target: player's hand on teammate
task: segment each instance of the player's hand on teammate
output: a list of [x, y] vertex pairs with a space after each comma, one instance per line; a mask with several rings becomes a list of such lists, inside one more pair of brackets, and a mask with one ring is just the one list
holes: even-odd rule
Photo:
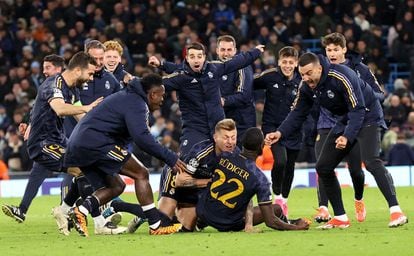
[[85, 106], [86, 108], [86, 112], [88, 112], [95, 107], [100, 103], [102, 102], [104, 98], [103, 97], [99, 97], [99, 98], [95, 100], [95, 101], [90, 104]]
[[346, 137], [342, 136], [340, 136], [335, 140], [336, 146], [336, 148], [339, 149], [345, 149], [346, 146], [348, 141]]
[[277, 132], [268, 133], [265, 138], [265, 144], [270, 146], [271, 145], [278, 142], [282, 136], [281, 132], [279, 131], [275, 131]]
[[177, 173], [175, 180], [175, 183], [176, 187], [181, 187], [185, 183], [186, 179], [191, 178], [190, 174], [189, 174], [185, 172], [181, 172]]
[[149, 59], [148, 64], [149, 65], [156, 68], [160, 66], [161, 64], [160, 60], [155, 56], [151, 56]]
[[258, 45], [255, 47], [255, 48], [260, 50], [262, 54], [264, 52], [265, 46], [266, 45], [260, 45], [262, 44]]
[[174, 166], [173, 165], [172, 170], [176, 173], [181, 173], [186, 171], [186, 164], [180, 159], [178, 159]]
[[185, 187], [187, 185], [187, 181], [189, 180], [193, 180], [194, 178], [188, 173], [184, 171], [182, 172], [177, 173], [176, 177], [175, 182], [176, 187]]

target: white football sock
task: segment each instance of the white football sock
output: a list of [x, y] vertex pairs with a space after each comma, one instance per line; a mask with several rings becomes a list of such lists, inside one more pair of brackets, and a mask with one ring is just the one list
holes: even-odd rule
[[339, 220], [342, 221], [348, 221], [348, 218], [346, 214], [341, 215], [335, 216], [334, 217], [334, 218]]
[[96, 229], [96, 227], [100, 227], [100, 228], [104, 227], [105, 223], [105, 218], [101, 215], [98, 216], [93, 218], [94, 223], [95, 227]]
[[402, 211], [399, 205], [394, 206], [390, 207], [390, 214], [397, 212], [402, 212]]

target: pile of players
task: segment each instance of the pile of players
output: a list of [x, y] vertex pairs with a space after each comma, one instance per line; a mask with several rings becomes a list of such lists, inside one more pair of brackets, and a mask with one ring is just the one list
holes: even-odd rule
[[[307, 230], [310, 222], [304, 219], [288, 220], [287, 200], [292, 184], [295, 161], [301, 146], [303, 124], [311, 116], [317, 126], [316, 148], [318, 157], [316, 167], [319, 178], [320, 207], [314, 220], [325, 223], [320, 229], [345, 228], [350, 227], [350, 221], [344, 210], [340, 188], [334, 169], [347, 154], [355, 190], [356, 217], [361, 223], [367, 216], [362, 196], [364, 181], [361, 163], [372, 173], [390, 208], [389, 228], [401, 226], [409, 222], [398, 204], [391, 176], [379, 158], [380, 129], [385, 127], [381, 105], [384, 94], [372, 73], [355, 54], [347, 53], [345, 39], [340, 33], [332, 33], [323, 39], [327, 57], [306, 53], [299, 57], [294, 47], [283, 47], [279, 53], [279, 66], [254, 77], [251, 65], [264, 51], [262, 44], [238, 55], [235, 40], [230, 36], [220, 36], [217, 42], [218, 61], [206, 61], [206, 51], [203, 45], [196, 43], [187, 45], [185, 61], [180, 65], [159, 60], [155, 57], [149, 58], [149, 64], [170, 74], [164, 77], [153, 74], [140, 78], [133, 77], [124, 70], [121, 63], [122, 46], [113, 40], [103, 44], [95, 40], [86, 43], [85, 51], [75, 54], [64, 71], [51, 76], [40, 86], [28, 128], [22, 125], [22, 131], [28, 139], [28, 152], [34, 163], [24, 197], [19, 206], [2, 205], [3, 213], [23, 223], [30, 204], [41, 184], [50, 171], [69, 172], [74, 178], [67, 179], [66, 193], [60, 206], [54, 208], [52, 213], [62, 234], [68, 235], [71, 223], [81, 235], [88, 236], [87, 219], [89, 213], [93, 218], [96, 234], [116, 234], [135, 231], [144, 221], [148, 221], [150, 234], [156, 235], [197, 230], [209, 225], [221, 231], [255, 231], [254, 225], [265, 222], [268, 227], [281, 230]], [[161, 107], [165, 91], [177, 91], [182, 119], [182, 135], [180, 141], [180, 157], [160, 145], [148, 132], [149, 113]], [[160, 198], [156, 209], [148, 179], [148, 170], [129, 150], [131, 143], [135, 143], [148, 153], [166, 163], [160, 182]], [[273, 205], [269, 181], [255, 165], [255, 159], [261, 152], [264, 140], [270, 146], [275, 159], [272, 171], [272, 188], [276, 198]], [[262, 131], [256, 127], [252, 89], [266, 89], [266, 95]], [[126, 187], [119, 175], [131, 177], [135, 183], [136, 197], [140, 204], [130, 204], [117, 198]], [[117, 226], [121, 210], [136, 214], [126, 228]], [[330, 217], [327, 207], [328, 198], [334, 210], [334, 218]], [[252, 208], [251, 198], [256, 194], [259, 207]], [[101, 205], [108, 205], [103, 211]], [[51, 63], [56, 67], [62, 64]]]

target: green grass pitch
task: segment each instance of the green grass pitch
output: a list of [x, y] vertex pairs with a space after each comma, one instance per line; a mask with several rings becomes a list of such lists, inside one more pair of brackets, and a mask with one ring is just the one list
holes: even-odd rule
[[[313, 223], [309, 231], [275, 231], [261, 225], [262, 233], [252, 234], [242, 233], [220, 233], [210, 228], [201, 232], [171, 235], [167, 236], [148, 236], [148, 227], [145, 223], [135, 234], [128, 234], [113, 236], [93, 236], [93, 223], [90, 219], [89, 231], [91, 235], [87, 238], [81, 237], [74, 230], [68, 237], [58, 234], [54, 220], [50, 214], [52, 207], [58, 204], [59, 200], [58, 196], [44, 196], [35, 199], [24, 223], [20, 224], [0, 212], [0, 254], [5, 256], [14, 255], [129, 255], [239, 255], [364, 255], [387, 255], [391, 256], [414, 255], [414, 230], [411, 222], [402, 227], [391, 229], [387, 227], [389, 216], [388, 208], [385, 201], [377, 188], [367, 188], [364, 196], [367, 209], [367, 220], [363, 223], [356, 223], [353, 206], [353, 190], [349, 188], [343, 188], [343, 196], [348, 215], [351, 219], [351, 227], [345, 230], [319, 230], [314, 228], [319, 224]], [[290, 218], [305, 217], [311, 217], [314, 213], [317, 205], [315, 189], [294, 189], [289, 199]], [[397, 193], [401, 206], [410, 219], [414, 214], [414, 187], [398, 187]], [[0, 198], [0, 204], [17, 204], [21, 198]], [[132, 194], [125, 194], [122, 199], [132, 202], [136, 201]], [[124, 213], [122, 224], [126, 225], [132, 216]]]

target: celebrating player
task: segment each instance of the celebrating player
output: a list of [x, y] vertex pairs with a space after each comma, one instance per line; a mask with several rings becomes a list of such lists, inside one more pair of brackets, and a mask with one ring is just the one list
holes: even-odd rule
[[213, 169], [217, 162], [217, 156], [223, 152], [239, 151], [236, 147], [237, 133], [235, 122], [231, 119], [223, 119], [216, 124], [214, 136], [214, 143], [210, 140], [203, 141], [194, 145], [190, 152], [182, 157], [187, 164], [187, 172], [175, 174], [166, 168], [163, 171], [160, 184], [160, 210], [166, 214], [171, 218], [174, 217], [176, 206], [178, 210], [178, 219], [183, 225], [183, 231], [193, 231], [196, 224], [195, 206], [198, 200], [198, 196], [200, 189], [205, 187], [210, 180]]
[[255, 161], [257, 156], [261, 154], [263, 145], [263, 134], [260, 129], [254, 127], [248, 129], [244, 136], [243, 143], [243, 149], [241, 153], [235, 153], [225, 152], [221, 154], [213, 176], [212, 181], [203, 192], [197, 205], [197, 215], [200, 222], [211, 226], [221, 231], [242, 231], [245, 227], [245, 213], [249, 203], [253, 196], [256, 195], [260, 207], [255, 207], [253, 217], [253, 226], [264, 222], [268, 227], [279, 230], [304, 230], [308, 229], [309, 225], [307, 221], [299, 219], [292, 224], [282, 221], [278, 216], [282, 216], [282, 211], [279, 205], [272, 205], [270, 186], [269, 182], [261, 170], [257, 168]]
[[66, 145], [66, 138], [63, 127], [63, 116], [75, 116], [79, 119], [103, 100], [100, 98], [88, 105], [82, 106], [74, 105], [79, 99], [79, 92], [77, 87], [92, 79], [96, 65], [95, 61], [92, 57], [85, 53], [79, 52], [73, 56], [68, 65], [68, 68], [61, 74], [50, 77], [43, 82], [39, 89], [31, 115], [31, 129], [28, 141], [28, 152], [30, 157], [34, 162], [26, 189], [25, 196], [19, 206], [2, 205], [2, 209], [5, 214], [13, 218], [19, 222], [23, 222], [27, 211], [40, 186], [47, 176], [50, 171], [59, 172], [66, 171], [62, 166], [63, 157]]
[[[367, 66], [362, 63], [362, 57], [354, 52], [347, 51], [345, 37], [341, 34], [336, 32], [325, 36], [322, 40], [322, 44], [325, 48], [326, 55], [331, 63], [338, 64], [343, 64], [356, 71], [359, 77], [372, 87], [378, 99], [382, 101], [384, 97], [383, 91], [376, 78]], [[347, 161], [353, 185], [354, 191], [356, 219], [360, 222], [364, 221], [366, 217], [366, 211], [363, 199], [364, 183], [364, 174], [361, 168], [361, 156], [360, 147], [357, 142], [347, 156]], [[315, 144], [315, 150], [316, 156], [318, 159], [322, 147], [326, 140], [327, 136], [337, 121], [335, 116], [324, 107], [320, 107], [320, 111], [319, 118], [317, 122], [317, 128], [318, 132]], [[328, 210], [328, 198], [322, 183], [318, 181], [317, 193], [318, 193], [319, 208], [317, 213], [314, 217], [317, 222], [328, 221], [330, 217]]]
[[330, 64], [326, 58], [312, 53], [306, 53], [299, 58], [299, 71], [305, 84], [300, 89], [299, 95], [295, 107], [284, 122], [279, 127], [277, 131], [266, 135], [266, 144], [276, 143], [283, 136], [287, 136], [301, 125], [312, 108], [314, 100], [318, 100], [320, 106], [329, 110], [333, 114], [342, 117], [332, 129], [328, 135], [316, 164], [316, 170], [327, 192], [328, 198], [334, 210], [335, 217], [322, 226], [321, 229], [346, 228], [351, 225], [343, 205], [341, 191], [334, 169], [355, 145], [357, 140], [361, 148], [361, 157], [368, 171], [372, 173], [383, 195], [388, 203], [390, 214], [389, 227], [397, 227], [405, 224], [409, 221], [402, 211], [398, 203], [392, 178], [379, 157], [380, 141], [379, 128], [385, 126], [381, 105], [372, 88], [359, 78], [355, 72], [344, 65]]
[[[279, 52], [278, 68], [273, 68], [266, 70], [254, 78], [254, 89], [266, 89], [266, 95], [264, 108], [262, 129], [265, 135], [277, 129], [289, 113], [297, 94], [301, 78], [297, 71], [298, 53], [295, 48], [287, 46], [282, 48]], [[271, 171], [272, 183], [272, 190], [276, 197], [275, 202], [282, 207], [284, 215], [288, 216], [288, 209], [287, 202], [294, 176], [294, 171], [295, 161], [299, 153], [302, 143], [302, 138], [301, 127], [288, 137], [284, 137], [281, 142], [271, 146], [271, 150], [274, 157], [274, 163]]]
[[[225, 117], [221, 99], [220, 88], [222, 77], [247, 66], [257, 59], [264, 50], [264, 45], [259, 45], [245, 53], [240, 53], [229, 60], [224, 62], [212, 62], [206, 61], [206, 54], [205, 47], [199, 43], [192, 43], [186, 47], [186, 57], [182, 68], [162, 79], [167, 90], [176, 90], [179, 98], [179, 105], [182, 116], [182, 129], [183, 133], [180, 139], [180, 152], [184, 155], [197, 143], [204, 140], [211, 139], [214, 132], [214, 128], [217, 123]], [[149, 61], [150, 65], [162, 68], [164, 63], [159, 60], [155, 57], [151, 57]]]
[[[88, 231], [86, 225], [86, 217], [90, 212], [96, 224], [100, 225], [106, 222], [99, 212], [99, 207], [123, 192], [125, 185], [117, 173], [137, 178], [121, 167], [130, 160], [130, 154], [126, 147], [132, 140], [148, 153], [164, 161], [176, 171], [180, 171], [185, 168], [184, 163], [173, 153], [156, 142], [148, 130], [149, 110], [153, 111], [160, 108], [165, 92], [161, 77], [157, 75], [148, 75], [141, 80], [133, 79], [125, 90], [108, 97], [99, 108], [87, 115], [76, 127], [69, 141], [65, 161], [65, 166], [76, 166], [80, 168], [96, 190], [92, 195], [87, 197], [81, 206], [71, 209], [69, 215], [74, 222], [76, 228], [81, 235], [88, 236]], [[163, 222], [158, 211], [153, 203], [142, 206], [150, 225], [150, 234], [168, 234], [176, 232], [181, 226]], [[136, 191], [137, 199], [140, 192]]]

